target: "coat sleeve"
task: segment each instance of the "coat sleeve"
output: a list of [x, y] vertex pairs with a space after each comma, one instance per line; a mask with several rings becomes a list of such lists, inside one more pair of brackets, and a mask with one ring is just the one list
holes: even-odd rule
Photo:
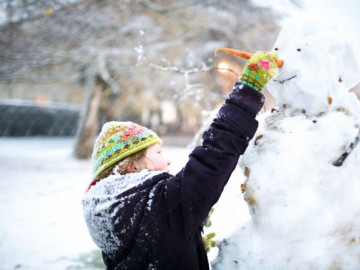
[[264, 102], [264, 96], [260, 93], [249, 87], [240, 83], [236, 83], [232, 91], [227, 98], [225, 103], [220, 109], [217, 116], [213, 121], [209, 127], [203, 134], [203, 142], [201, 146], [196, 147], [190, 155], [187, 163], [182, 170], [168, 181], [166, 189], [166, 205], [170, 223], [184, 231], [186, 237], [190, 237], [194, 231], [199, 227], [208, 214], [211, 207], [217, 202], [237, 163], [239, 158], [245, 151], [248, 145], [249, 140], [254, 136], [258, 126], [255, 116], [262, 107]]

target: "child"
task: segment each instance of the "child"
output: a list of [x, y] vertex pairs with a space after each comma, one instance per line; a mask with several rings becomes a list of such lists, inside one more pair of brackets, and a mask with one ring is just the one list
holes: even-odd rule
[[91, 237], [102, 251], [104, 263], [108, 269], [155, 269], [163, 270], [179, 269], [188, 270], [209, 269], [208, 258], [201, 239], [202, 223], [207, 216], [212, 206], [217, 202], [241, 155], [245, 152], [249, 141], [254, 135], [257, 129], [256, 115], [263, 106], [264, 98], [261, 91], [265, 84], [275, 75], [276, 69], [275, 59], [278, 56], [274, 53], [257, 52], [246, 64], [241, 77], [221, 108], [216, 118], [204, 133], [202, 145], [195, 148], [189, 156], [189, 160], [183, 169], [175, 175], [169, 175], [168, 170], [169, 161], [161, 153], [161, 140], [154, 132], [146, 128], [130, 122], [112, 122], [106, 123], [96, 141], [93, 154], [94, 178], [83, 200], [84, 215]]

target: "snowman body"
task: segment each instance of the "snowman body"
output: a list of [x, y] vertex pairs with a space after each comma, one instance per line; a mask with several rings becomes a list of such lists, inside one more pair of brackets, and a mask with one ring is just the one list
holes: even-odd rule
[[341, 166], [334, 166], [333, 162], [341, 155], [358, 134], [360, 126], [360, 104], [355, 95], [347, 91], [359, 82], [359, 66], [350, 46], [326, 28], [317, 26], [312, 22], [296, 22], [286, 25], [280, 34], [273, 48], [285, 62], [268, 88], [277, 101], [278, 107], [259, 116], [259, 129], [239, 163], [246, 176], [244, 198], [248, 205], [251, 220], [237, 229], [229, 238], [222, 242], [219, 255], [213, 263], [213, 269], [360, 269], [360, 147], [355, 148]]

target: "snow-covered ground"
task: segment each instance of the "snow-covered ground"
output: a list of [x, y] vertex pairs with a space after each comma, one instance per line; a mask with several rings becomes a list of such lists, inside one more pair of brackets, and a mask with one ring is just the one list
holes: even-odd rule
[[[81, 200], [91, 174], [91, 160], [83, 161], [76, 160], [72, 155], [74, 140], [70, 138], [0, 138], [0, 170], [1, 174], [0, 187], [0, 270], [10, 270], [14, 269], [29, 270], [42, 270], [89, 269], [87, 268], [80, 268], [78, 260], [81, 255], [91, 254], [92, 250], [97, 250], [89, 235], [83, 218]], [[208, 231], [216, 231], [218, 240], [226, 236], [226, 232], [233, 231], [235, 223], [230, 220], [235, 218], [239, 221], [249, 219], [247, 207], [242, 198], [240, 190], [239, 172], [235, 170], [235, 181], [226, 187], [221, 208], [229, 211], [215, 211], [212, 218], [213, 224]], [[168, 147], [164, 146], [164, 151], [172, 161], [171, 172], [175, 173], [184, 165], [191, 150], [184, 147]], [[227, 202], [226, 197], [232, 197], [231, 204], [238, 199], [240, 205], [229, 207], [223, 205]], [[213, 250], [209, 257], [214, 258], [215, 254]]]
[[95, 247], [87, 233], [85, 224], [82, 218], [81, 198], [90, 175], [90, 161], [77, 161], [72, 156], [72, 148], [74, 141], [70, 139], [35, 138], [19, 139], [1, 138], [0, 143], [0, 169], [1, 173], [0, 188], [0, 270], [15, 269], [65, 269], [71, 262], [66, 260], [76, 257], [80, 254], [91, 250]]

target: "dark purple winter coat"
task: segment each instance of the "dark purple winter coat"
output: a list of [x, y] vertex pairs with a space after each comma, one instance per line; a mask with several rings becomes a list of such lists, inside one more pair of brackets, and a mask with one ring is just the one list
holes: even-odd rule
[[100, 181], [87, 192], [83, 201], [84, 215], [91, 235], [94, 241], [102, 250], [104, 262], [108, 269], [148, 269], [168, 270], [177, 269], [186, 270], [209, 269], [207, 255], [201, 240], [201, 227], [211, 208], [218, 200], [236, 165], [240, 156], [245, 152], [249, 141], [255, 134], [258, 124], [255, 117], [265, 101], [263, 95], [249, 87], [237, 82], [234, 88], [219, 111], [216, 118], [204, 133], [202, 146], [196, 147], [190, 155], [189, 160], [183, 169], [177, 174], [173, 176], [165, 172], [152, 172], [146, 171], [123, 175], [113, 175]]

